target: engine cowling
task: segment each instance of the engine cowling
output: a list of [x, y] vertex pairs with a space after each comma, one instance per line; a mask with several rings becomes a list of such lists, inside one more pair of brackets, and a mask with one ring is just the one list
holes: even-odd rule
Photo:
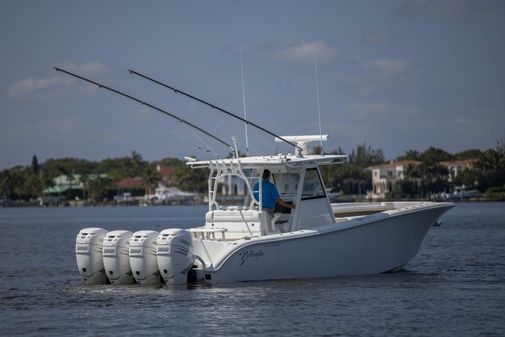
[[122, 230], [115, 230], [107, 233], [103, 240], [103, 246], [102, 250], [103, 260], [106, 275], [112, 285], [125, 284], [132, 284], [136, 282], [131, 269], [129, 255], [129, 242], [133, 232]]
[[78, 265], [79, 272], [87, 284], [105, 284], [107, 280], [103, 263], [102, 252], [103, 240], [107, 233], [106, 229], [98, 228], [84, 228], [77, 235], [75, 248], [77, 267]]
[[161, 284], [159, 269], [158, 268], [156, 255], [157, 237], [159, 233], [155, 231], [145, 230], [141, 231], [138, 231], [133, 234], [130, 239], [129, 256], [130, 264], [135, 280], [142, 285], [156, 285]]
[[170, 228], [160, 232], [157, 239], [157, 260], [160, 273], [166, 284], [187, 284], [187, 275], [192, 266], [194, 261], [193, 252], [193, 247], [191, 234], [186, 230], [175, 228]]

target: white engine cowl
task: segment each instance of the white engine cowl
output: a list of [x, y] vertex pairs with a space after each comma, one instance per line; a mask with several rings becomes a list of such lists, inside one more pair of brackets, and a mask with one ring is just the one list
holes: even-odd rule
[[78, 266], [79, 272], [87, 284], [105, 284], [107, 280], [105, 273], [102, 256], [102, 252], [103, 240], [107, 233], [106, 229], [98, 228], [85, 228], [80, 231], [77, 236], [75, 249], [77, 265]]
[[159, 270], [164, 281], [168, 284], [187, 284], [187, 275], [192, 266], [194, 261], [193, 254], [193, 247], [191, 234], [187, 231], [182, 229], [172, 228], [161, 231], [157, 239], [157, 258]]
[[135, 281], [130, 265], [129, 252], [129, 242], [133, 232], [122, 230], [117, 230], [115, 231], [108, 232], [103, 241], [103, 248], [102, 252], [105, 271], [107, 277], [111, 283], [115, 285], [124, 284], [133, 284]]
[[130, 239], [129, 256], [130, 264], [135, 280], [142, 285], [156, 285], [160, 284], [160, 274], [158, 268], [156, 254], [157, 253], [156, 249], [158, 232], [147, 230], [139, 231], [133, 233]]

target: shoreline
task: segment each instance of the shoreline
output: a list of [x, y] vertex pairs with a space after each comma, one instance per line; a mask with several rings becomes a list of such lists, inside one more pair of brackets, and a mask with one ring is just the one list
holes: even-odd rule
[[[204, 202], [182, 203], [162, 203], [158, 204], [152, 203], [112, 203], [114, 202], [98, 204], [86, 204], [82, 202], [74, 203], [76, 202], [68, 202], [64, 204], [52, 205], [40, 205], [40, 201], [35, 201], [31, 202], [27, 201], [11, 201], [8, 205], [4, 204], [0, 205], [0, 208], [76, 208], [109, 207], [149, 207], [172, 206], [202, 206], [208, 204]], [[472, 199], [458, 200], [435, 200], [439, 202], [453, 202], [457, 204], [462, 203], [498, 203], [505, 202], [505, 200], [496, 200], [485, 198], [470, 198]], [[391, 200], [383, 199], [385, 200], [361, 201], [356, 201], [356, 203], [362, 202], [371, 203], [375, 203], [397, 201], [428, 201], [430, 200], [397, 199]], [[339, 202], [331, 202], [334, 203], [341, 203]]]

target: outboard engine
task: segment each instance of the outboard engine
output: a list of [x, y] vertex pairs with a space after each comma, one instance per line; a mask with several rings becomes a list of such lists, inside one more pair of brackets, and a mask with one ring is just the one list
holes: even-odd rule
[[79, 272], [87, 284], [105, 284], [107, 280], [105, 273], [102, 256], [102, 250], [103, 240], [107, 232], [105, 229], [99, 228], [84, 228], [77, 234], [75, 251], [76, 253], [76, 259]]
[[157, 263], [156, 252], [157, 241], [156, 240], [159, 232], [147, 230], [139, 231], [133, 233], [130, 239], [129, 256], [130, 264], [135, 280], [142, 285], [156, 285], [160, 284], [160, 276]]
[[157, 239], [157, 258], [159, 270], [164, 281], [168, 284], [187, 284], [187, 275], [190, 269], [192, 268], [194, 260], [193, 255], [193, 247], [191, 234], [187, 231], [182, 229], [172, 228], [161, 231]]
[[117, 230], [115, 231], [108, 232], [103, 241], [103, 249], [102, 253], [103, 257], [103, 263], [106, 275], [110, 282], [115, 285], [124, 284], [131, 284], [136, 283], [131, 270], [129, 255], [129, 242], [133, 232], [122, 230]]

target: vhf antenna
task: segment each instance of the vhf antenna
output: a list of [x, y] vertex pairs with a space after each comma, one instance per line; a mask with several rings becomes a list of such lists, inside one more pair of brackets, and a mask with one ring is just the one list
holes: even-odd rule
[[[246, 102], [245, 97], [244, 73], [243, 68], [243, 66], [242, 45], [240, 44], [239, 48], [240, 50], [241, 77], [242, 81], [242, 89], [243, 107], [244, 119], [247, 120]], [[248, 128], [247, 123], [244, 123], [245, 133], [246, 151], [246, 155], [249, 156], [249, 151], [248, 132]]]
[[323, 148], [323, 144], [322, 129], [321, 122], [320, 103], [319, 95], [318, 80], [318, 76], [317, 59], [315, 54], [314, 57], [315, 75], [316, 83], [316, 87], [317, 107], [319, 124], [320, 140], [321, 151], [321, 155], [325, 154], [324, 153]]

